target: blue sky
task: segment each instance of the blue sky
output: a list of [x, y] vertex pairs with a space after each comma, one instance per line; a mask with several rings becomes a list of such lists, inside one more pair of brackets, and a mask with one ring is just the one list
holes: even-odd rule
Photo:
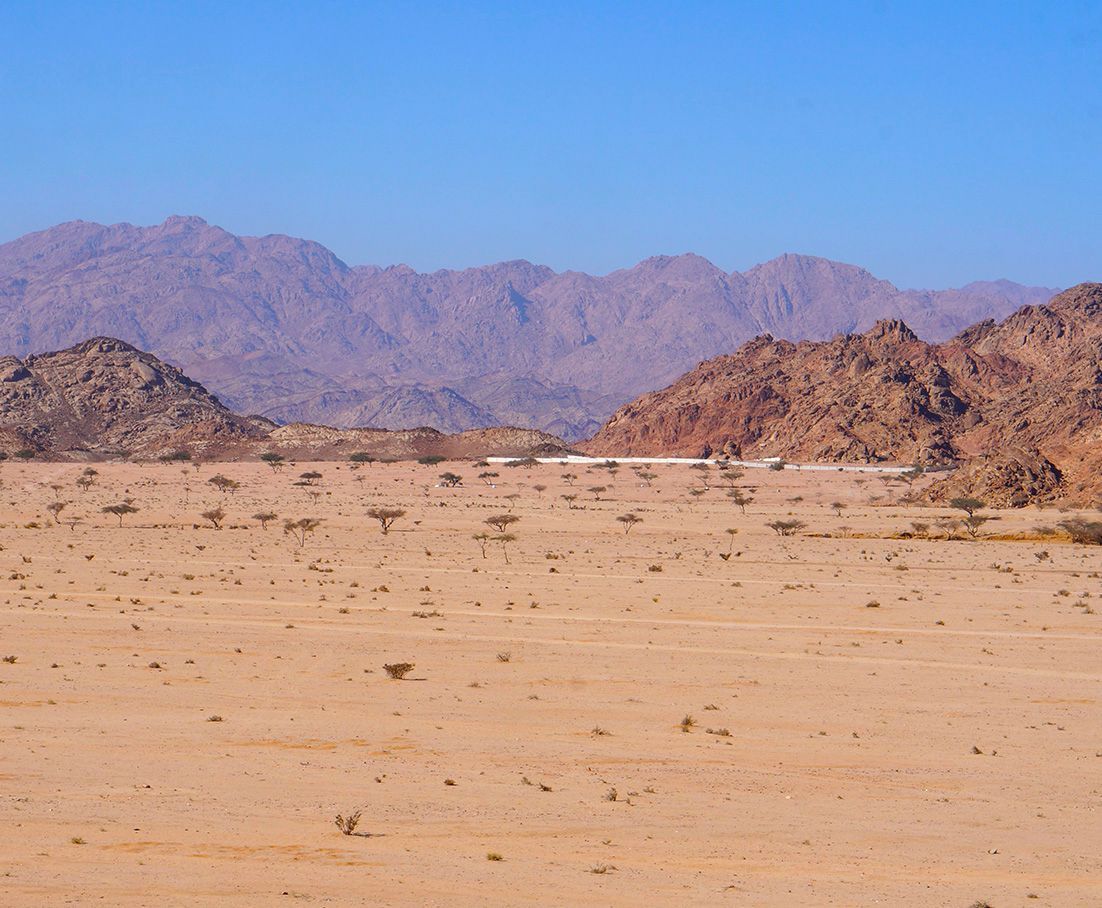
[[857, 263], [902, 286], [945, 286], [1000, 277], [1056, 287], [1102, 277], [1102, 2], [993, 3], [333, 3], [8, 2], [0, 4], [0, 111], [0, 241], [70, 219], [155, 224], [171, 213], [196, 214], [238, 233], [287, 233], [319, 240], [351, 264], [404, 262], [423, 270], [517, 258], [602, 273], [651, 255], [695, 251], [732, 270], [793, 250]]

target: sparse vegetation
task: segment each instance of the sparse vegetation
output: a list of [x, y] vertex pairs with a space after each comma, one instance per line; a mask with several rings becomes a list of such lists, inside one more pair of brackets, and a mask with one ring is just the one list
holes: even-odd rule
[[200, 516], [211, 524], [216, 529], [220, 528], [226, 515], [224, 510], [220, 507], [202, 512]]
[[137, 513], [139, 509], [135, 507], [129, 502], [123, 502], [106, 506], [101, 509], [102, 513], [110, 514], [118, 518], [120, 528], [121, 527], [125, 516]]
[[314, 532], [320, 526], [321, 520], [316, 518], [306, 517], [297, 520], [293, 520], [289, 518], [285, 519], [283, 525], [283, 532], [292, 536], [300, 548], [305, 546], [306, 537]]
[[390, 679], [403, 680], [408, 673], [414, 669], [415, 664], [406, 662], [394, 663], [384, 664], [383, 668]]
[[346, 815], [337, 814], [335, 818], [335, 823], [343, 835], [350, 836], [354, 834], [360, 822], [362, 811], [358, 809]]
[[617, 521], [624, 525], [625, 530], [625, 534], [629, 533], [632, 528], [639, 523], [643, 522], [642, 519], [633, 513], [627, 513], [616, 518]]
[[391, 528], [396, 521], [405, 516], [406, 512], [404, 509], [389, 507], [371, 507], [366, 513], [368, 517], [375, 520], [379, 523], [383, 535], [388, 535]]

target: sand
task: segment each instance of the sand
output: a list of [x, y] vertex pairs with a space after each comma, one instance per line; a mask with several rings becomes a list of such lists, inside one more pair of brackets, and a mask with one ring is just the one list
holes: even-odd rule
[[[948, 512], [890, 503], [906, 486], [857, 475], [758, 472], [742, 480], [757, 490], [745, 516], [716, 488], [695, 496], [701, 473], [684, 466], [657, 467], [650, 488], [624, 468], [613, 478], [581, 466], [573, 489], [557, 465], [499, 467], [495, 489], [480, 482], [473, 464], [297, 465], [274, 475], [265, 465], [96, 465], [100, 476], [86, 493], [73, 484], [82, 466], [6, 463], [1, 468], [0, 568], [0, 667], [0, 900], [3, 905], [777, 905], [1102, 905], [1101, 549], [1028, 538], [1033, 528], [1068, 517], [1052, 511], [1003, 512], [982, 531], [1027, 538], [969, 541], [886, 538]], [[515, 543], [478, 545], [485, 517], [512, 510]], [[301, 550], [281, 528], [282, 517], [323, 519]], [[364, 513], [375, 505], [407, 510], [386, 537]], [[793, 517], [807, 522], [804, 534], [781, 539], [764, 524]], [[119, 521], [99, 509], [130, 496], [139, 510]], [[363, 811], [355, 836], [342, 835], [333, 816]], [[222, 530], [206, 526], [198, 514], [220, 504], [228, 515]], [[223, 497], [207, 480], [219, 470], [242, 485]], [[76, 525], [55, 525], [45, 507], [57, 497]], [[415, 663], [405, 681], [387, 678], [384, 663]], [[459, 489], [433, 486], [446, 468], [465, 476]], [[324, 474], [315, 488], [292, 485], [309, 468]], [[250, 516], [267, 509], [281, 516], [264, 530]], [[630, 511], [643, 518], [628, 534], [615, 518]], [[586, 487], [609, 486], [599, 503]]]

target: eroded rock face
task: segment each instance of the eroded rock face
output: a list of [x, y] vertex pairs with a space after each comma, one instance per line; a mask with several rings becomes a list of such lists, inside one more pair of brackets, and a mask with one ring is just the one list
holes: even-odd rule
[[583, 449], [598, 456], [695, 456], [701, 451], [741, 450], [743, 457], [783, 457], [789, 460], [968, 464], [956, 479], [960, 488], [981, 489], [993, 501], [1043, 500], [1063, 496], [1091, 502], [1102, 490], [1102, 283], [1075, 286], [1045, 305], [1023, 307], [1000, 323], [982, 322], [941, 344], [924, 343], [897, 321], [882, 322], [863, 334], [796, 344], [764, 336], [745, 345], [734, 354], [707, 361], [664, 390], [643, 396], [620, 409]]
[[937, 503], [944, 503], [958, 497], [975, 497], [993, 507], [1022, 507], [1030, 504], [1052, 501], [1066, 493], [1061, 471], [1039, 452], [1011, 449], [977, 456], [967, 461], [949, 476], [934, 483], [927, 491], [925, 499]]

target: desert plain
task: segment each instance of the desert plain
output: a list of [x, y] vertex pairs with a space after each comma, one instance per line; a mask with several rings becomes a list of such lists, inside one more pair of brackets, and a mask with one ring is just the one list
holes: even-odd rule
[[[1037, 533], [1067, 516], [1049, 508], [994, 512], [977, 540], [944, 538], [935, 521], [951, 511], [901, 502], [908, 485], [879, 475], [752, 470], [737, 482], [753, 499], [744, 513], [728, 499], [718, 473], [655, 465], [649, 484], [626, 467], [613, 474], [597, 467], [298, 463], [276, 473], [263, 464], [102, 464], [85, 492], [75, 484], [85, 464], [7, 463], [0, 467], [0, 657], [0, 903], [7, 905], [398, 905], [1085, 906], [1102, 904], [1102, 550]], [[366, 513], [373, 506], [405, 510], [387, 534]], [[504, 545], [484, 521], [500, 513], [516, 516]], [[300, 546], [282, 520], [320, 519]], [[765, 525], [780, 518], [807, 525], [785, 538]], [[138, 510], [119, 519], [101, 509], [128, 498]], [[345, 836], [333, 820], [360, 811], [359, 825]], [[222, 493], [208, 480], [220, 473], [241, 486]], [[406, 662], [415, 666], [399, 681], [383, 665]], [[462, 486], [438, 485], [443, 471], [462, 474]], [[221, 529], [199, 515], [223, 509]], [[277, 514], [264, 528], [253, 514]]]

